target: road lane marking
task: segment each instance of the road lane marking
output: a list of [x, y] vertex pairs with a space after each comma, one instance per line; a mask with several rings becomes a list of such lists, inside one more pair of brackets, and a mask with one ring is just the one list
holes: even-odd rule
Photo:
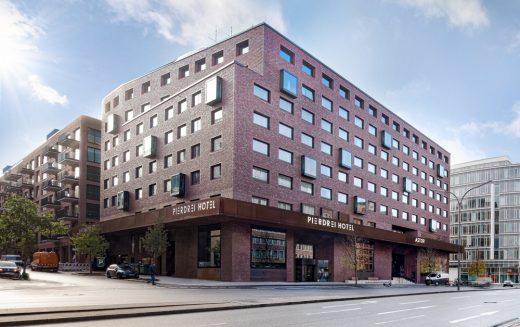
[[426, 315], [420, 315], [416, 316], [406, 317], [399, 319], [387, 321], [374, 323], [377, 325], [391, 323], [396, 322], [409, 320], [418, 318], [423, 317]]
[[401, 305], [411, 304], [420, 303], [428, 302], [431, 300], [424, 300], [420, 301], [408, 302], [398, 303]]
[[427, 306], [412, 308], [398, 310], [392, 311], [376, 313], [379, 315], [383, 315], [395, 313], [410, 311], [415, 310], [419, 310], [431, 308], [436, 306], [434, 305], [430, 306]]
[[465, 321], [477, 318], [484, 316], [490, 316], [500, 311], [491, 311], [493, 312], [480, 313], [482, 314], [467, 317], [455, 320], [449, 321], [449, 323], [454, 324]]
[[476, 305], [465, 307], [460, 308], [457, 310], [462, 310], [474, 308], [482, 306], [483, 305], [478, 304], [480, 305]]
[[352, 308], [348, 309], [338, 310], [330, 311], [326, 311], [311, 313], [306, 313], [307, 316], [314, 315], [319, 315], [324, 314], [335, 313], [351, 311], [359, 310], [362, 308]]
[[378, 302], [376, 301], [365, 301], [358, 303], [354, 303], [338, 305], [327, 306], [323, 306], [322, 309], [334, 308], [336, 307], [353, 306], [367, 304], [374, 304]]
[[470, 296], [460, 296], [458, 297], [451, 297], [451, 299], [459, 299], [466, 298], [470, 298]]
[[501, 303], [504, 302], [510, 302], [515, 300], [512, 299], [507, 299], [505, 300], [498, 301]]

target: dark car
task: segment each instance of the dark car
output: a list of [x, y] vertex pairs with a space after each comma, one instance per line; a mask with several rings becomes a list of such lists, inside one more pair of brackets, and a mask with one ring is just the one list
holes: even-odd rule
[[21, 272], [21, 268], [17, 266], [14, 262], [10, 261], [0, 261], [0, 276], [3, 277], [10, 277], [14, 279], [19, 279], [20, 277]]
[[510, 280], [505, 280], [503, 283], [503, 287], [514, 287], [514, 283]]
[[107, 268], [106, 273], [106, 277], [109, 278], [116, 277], [120, 279], [125, 278], [139, 278], [139, 272], [132, 266], [128, 264], [112, 264]]
[[491, 278], [487, 277], [479, 277], [481, 278], [477, 278], [477, 279], [473, 284], [473, 286], [478, 287], [490, 287], [491, 285]]
[[21, 267], [23, 265], [23, 261], [20, 255], [2, 255], [0, 258], [1, 261], [10, 261], [15, 263], [16, 265]]

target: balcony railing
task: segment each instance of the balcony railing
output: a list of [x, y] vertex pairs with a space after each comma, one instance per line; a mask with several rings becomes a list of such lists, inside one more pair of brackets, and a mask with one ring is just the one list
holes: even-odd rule
[[4, 178], [9, 181], [15, 182], [16, 181], [22, 177], [22, 175], [16, 172], [15, 173], [12, 169], [10, 170], [4, 174]]
[[41, 200], [41, 206], [45, 208], [49, 208], [53, 209], [60, 208], [61, 206], [61, 204], [57, 201], [55, 201], [52, 197], [48, 197]]
[[45, 180], [42, 185], [43, 189], [49, 191], [57, 191], [61, 189], [61, 184], [59, 181], [55, 180]]
[[79, 178], [75, 176], [74, 172], [64, 170], [58, 173], [58, 180], [63, 184], [73, 185], [77, 185], [79, 182]]
[[70, 190], [63, 190], [57, 193], [57, 198], [59, 202], [77, 203], [78, 202], [78, 198], [76, 193], [74, 191]]
[[57, 145], [55, 145], [51, 146], [45, 147], [43, 151], [42, 150], [42, 155], [45, 156], [53, 158], [57, 158], [58, 154], [60, 153]]
[[73, 148], [75, 148], [74, 149], [79, 147], [80, 142], [73, 137], [74, 136], [69, 133], [65, 134], [63, 134], [59, 136], [58, 140], [58, 144], [59, 144], [66, 147]]
[[42, 165], [42, 173], [46, 173], [56, 175], [59, 171], [60, 170], [57, 162], [47, 162]]
[[58, 155], [58, 163], [63, 164], [61, 165], [66, 165], [75, 167], [79, 165], [79, 161], [76, 157], [74, 153], [68, 152], [63, 152]]
[[22, 178], [17, 183], [21, 188], [32, 189], [34, 186], [34, 179]]
[[58, 220], [78, 220], [79, 218], [79, 214], [70, 210], [60, 210], [56, 212], [55, 217]]
[[29, 165], [25, 166], [22, 166], [18, 168], [18, 173], [27, 175], [31, 175], [31, 177], [34, 173], [34, 169]]

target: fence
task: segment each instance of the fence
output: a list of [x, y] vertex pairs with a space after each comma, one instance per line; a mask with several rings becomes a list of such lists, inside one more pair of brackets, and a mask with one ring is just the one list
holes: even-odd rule
[[88, 263], [60, 263], [59, 266], [59, 271], [89, 271], [89, 268], [90, 264]]

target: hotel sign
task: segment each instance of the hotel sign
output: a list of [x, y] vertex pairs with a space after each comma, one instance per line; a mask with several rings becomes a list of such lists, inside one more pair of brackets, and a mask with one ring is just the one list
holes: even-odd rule
[[354, 232], [354, 225], [349, 223], [345, 223], [334, 220], [329, 219], [320, 217], [307, 216], [307, 224], [321, 226], [341, 231], [349, 231]]
[[173, 216], [178, 216], [198, 213], [217, 209], [216, 199], [212, 199], [212, 200], [203, 201], [199, 202], [179, 205], [173, 208], [173, 213], [172, 211]]

